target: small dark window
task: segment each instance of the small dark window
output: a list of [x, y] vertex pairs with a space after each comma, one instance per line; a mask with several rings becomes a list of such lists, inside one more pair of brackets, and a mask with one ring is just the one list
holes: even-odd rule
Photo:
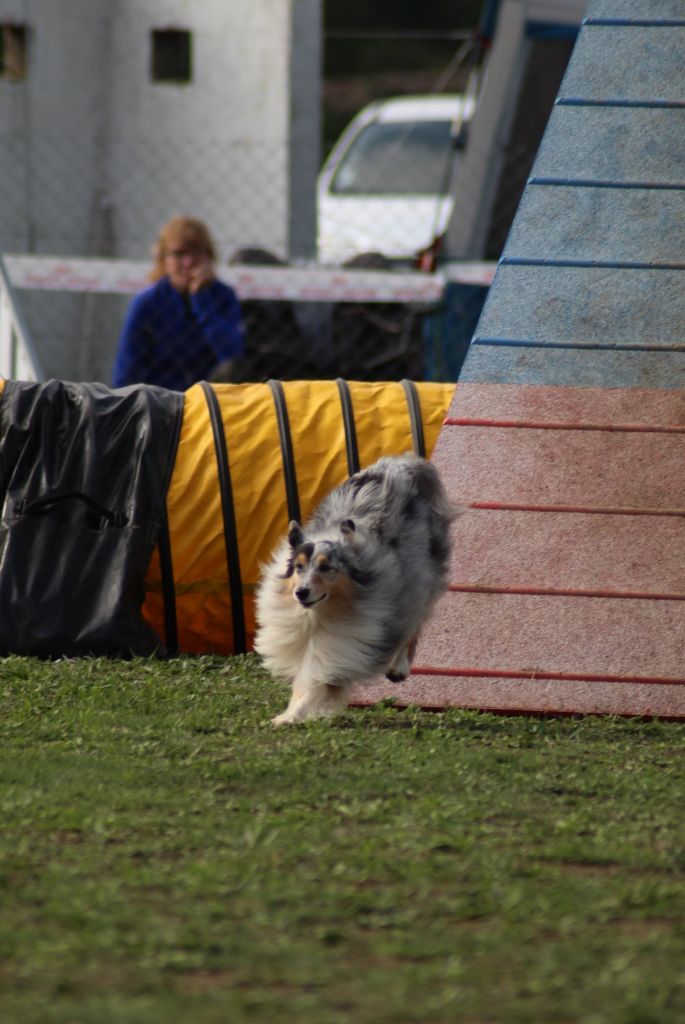
[[184, 83], [190, 82], [192, 78], [191, 51], [191, 32], [183, 30], [170, 30], [153, 30], [152, 35], [151, 75], [153, 81], [161, 82]]
[[25, 79], [27, 74], [27, 42], [28, 32], [24, 25], [1, 23], [0, 28], [0, 79], [8, 81], [21, 81]]

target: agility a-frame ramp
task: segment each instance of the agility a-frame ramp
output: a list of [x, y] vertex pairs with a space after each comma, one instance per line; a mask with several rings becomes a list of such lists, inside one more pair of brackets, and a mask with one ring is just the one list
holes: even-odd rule
[[685, 80], [681, 71], [685, 44], [685, 3], [671, 0], [595, 0], [589, 4], [573, 54], [433, 456], [454, 499], [471, 507], [455, 524], [450, 587], [423, 634], [411, 678], [400, 688], [378, 684], [362, 700], [394, 693], [400, 703], [546, 713], [598, 713], [685, 718], [685, 259]]

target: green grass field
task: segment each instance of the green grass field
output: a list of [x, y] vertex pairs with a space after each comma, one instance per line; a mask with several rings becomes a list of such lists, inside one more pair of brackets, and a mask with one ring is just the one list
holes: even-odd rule
[[436, 1022], [467, 1024], [681, 1024], [685, 1017], [684, 785], [685, 735], [681, 724], [610, 719], [537, 719], [462, 712], [430, 713], [389, 707], [355, 710], [331, 722], [274, 730], [268, 720], [285, 706], [286, 692], [250, 657], [182, 659], [166, 663], [88, 661], [45, 663], [19, 658], [0, 660], [0, 806], [0, 1020], [5, 1024], [208, 1024], [249, 1021], [306, 1024]]

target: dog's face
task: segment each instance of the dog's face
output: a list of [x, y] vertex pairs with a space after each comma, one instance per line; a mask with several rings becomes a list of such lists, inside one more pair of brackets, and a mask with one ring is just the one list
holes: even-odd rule
[[291, 556], [285, 576], [289, 581], [294, 599], [304, 608], [310, 609], [330, 599], [349, 600], [353, 594], [351, 569], [345, 551], [348, 539], [354, 530], [353, 524], [347, 521], [341, 529], [341, 541], [323, 540], [307, 541], [298, 523], [291, 523], [288, 535], [291, 551]]

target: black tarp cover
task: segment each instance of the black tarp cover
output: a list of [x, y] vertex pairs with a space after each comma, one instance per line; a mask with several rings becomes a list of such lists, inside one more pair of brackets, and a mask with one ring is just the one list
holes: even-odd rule
[[39, 384], [7, 381], [0, 397], [0, 495], [3, 503], [0, 524], [0, 652], [52, 657], [90, 655], [120, 656], [164, 654], [160, 639], [142, 617], [145, 573], [163, 523], [166, 493], [175, 456], [183, 408], [183, 395], [144, 385], [113, 390], [101, 385], [51, 381]]

